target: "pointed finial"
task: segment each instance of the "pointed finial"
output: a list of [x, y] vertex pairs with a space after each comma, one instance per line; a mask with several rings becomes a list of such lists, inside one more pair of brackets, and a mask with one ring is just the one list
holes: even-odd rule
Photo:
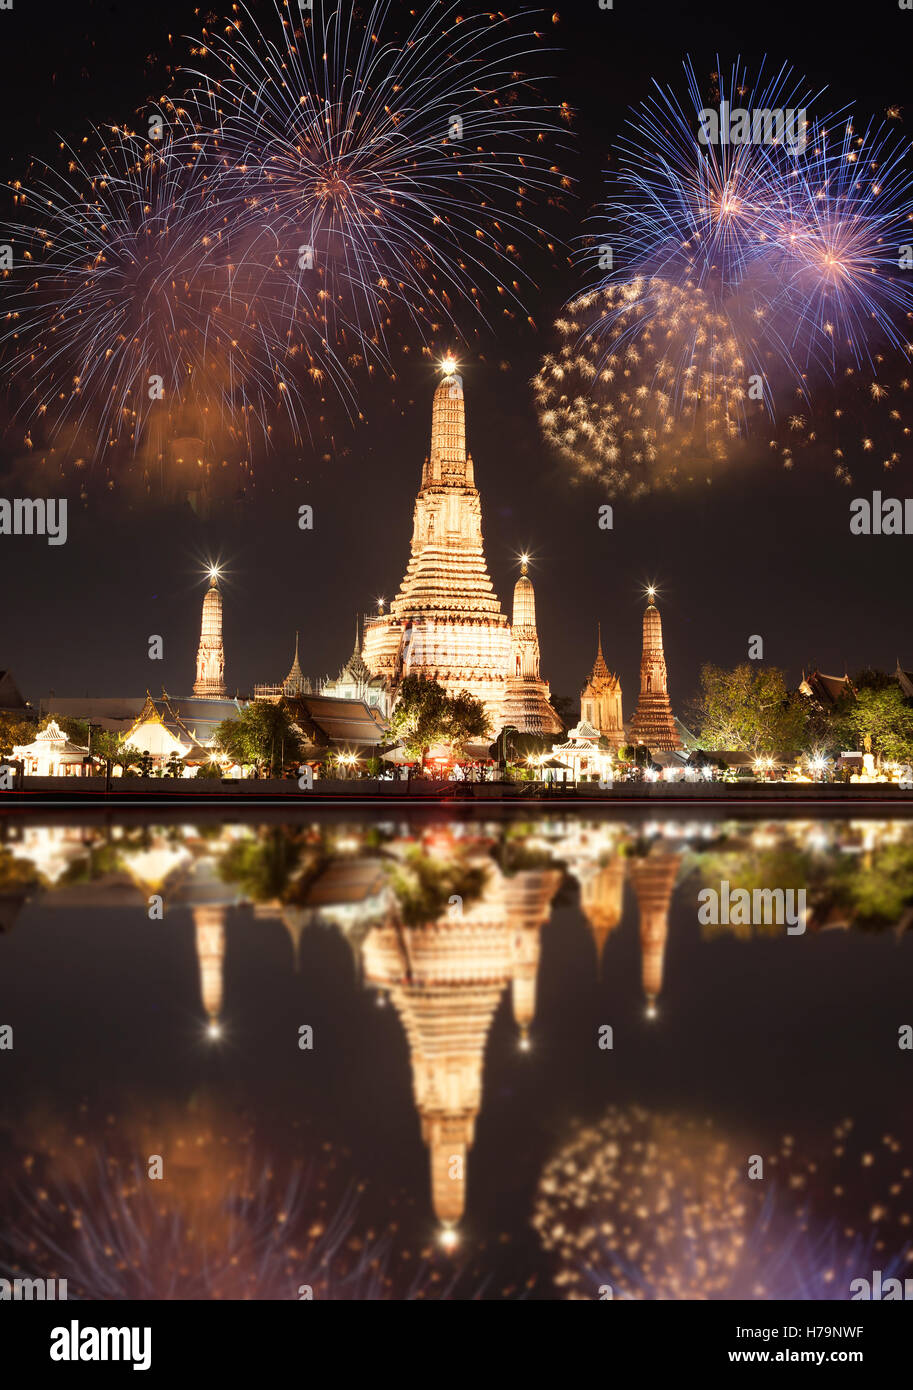
[[526, 576], [528, 572], [529, 556], [526, 552], [520, 555], [521, 567], [521, 575]]
[[597, 621], [598, 638], [597, 647], [597, 660], [603, 657], [601, 642], [601, 621]]
[[295, 642], [295, 646], [294, 661], [298, 662], [299, 656], [299, 632], [300, 631], [296, 630]]

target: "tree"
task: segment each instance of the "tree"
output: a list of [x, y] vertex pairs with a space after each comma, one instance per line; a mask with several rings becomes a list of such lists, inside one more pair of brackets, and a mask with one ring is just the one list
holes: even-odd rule
[[284, 702], [254, 701], [245, 707], [238, 718], [221, 721], [214, 733], [214, 745], [238, 765], [254, 767], [259, 777], [263, 769], [280, 768], [289, 758], [297, 758], [301, 752], [302, 738]]
[[871, 687], [860, 689], [857, 698], [843, 716], [843, 723], [855, 747], [871, 750], [879, 760], [883, 758], [900, 763], [913, 763], [913, 710], [897, 684], [881, 688]]
[[755, 756], [780, 752], [791, 755], [802, 746], [806, 720], [804, 708], [788, 692], [783, 671], [775, 667], [759, 667], [746, 662], [730, 671], [707, 663], [701, 669], [701, 692], [693, 707], [693, 713], [700, 732], [698, 744], [705, 749], [724, 751], [747, 751]]
[[11, 754], [14, 746], [23, 746], [33, 742], [37, 731], [35, 725], [13, 714], [0, 714], [0, 756], [7, 756]]
[[391, 730], [411, 757], [418, 757], [423, 765], [426, 753], [433, 744], [442, 740], [445, 726], [447, 699], [446, 692], [437, 681], [417, 675], [407, 675], [401, 683], [396, 704], [390, 719]]
[[462, 754], [469, 743], [486, 737], [489, 730], [489, 718], [483, 703], [469, 692], [464, 690], [448, 701], [446, 742], [450, 745], [456, 755]]

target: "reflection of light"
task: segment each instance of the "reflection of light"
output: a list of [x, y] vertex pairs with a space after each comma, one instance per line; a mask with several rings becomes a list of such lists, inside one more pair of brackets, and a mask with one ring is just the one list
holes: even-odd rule
[[650, 1021], [655, 1021], [658, 1017], [658, 1009], [655, 1000], [649, 1000], [645, 1008], [645, 1018]]
[[524, 1032], [518, 1040], [518, 1047], [521, 1052], [530, 1052], [532, 1044], [528, 1035]]
[[216, 1020], [211, 1020], [207, 1026], [206, 1033], [207, 1038], [213, 1041], [220, 1040], [223, 1032], [221, 1023]]
[[455, 373], [458, 364], [453, 355], [449, 354], [441, 361], [441, 369], [445, 376], [449, 376]]
[[452, 1227], [448, 1226], [444, 1226], [439, 1235], [439, 1243], [445, 1250], [450, 1251], [454, 1250], [459, 1243], [459, 1233]]

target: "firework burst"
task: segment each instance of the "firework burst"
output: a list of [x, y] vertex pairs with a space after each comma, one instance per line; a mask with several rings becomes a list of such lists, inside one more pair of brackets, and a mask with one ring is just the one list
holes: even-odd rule
[[[284, 413], [295, 429], [296, 386], [270, 318], [269, 303], [251, 282], [238, 283], [222, 233], [205, 204], [206, 177], [201, 163], [178, 153], [178, 140], [169, 137], [159, 146], [125, 131], [111, 129], [88, 156], [69, 150], [65, 173], [44, 166], [28, 190], [14, 186], [14, 201], [21, 220], [4, 228], [14, 248], [15, 271], [0, 341], [31, 428], [47, 416], [51, 439], [63, 430], [97, 458], [109, 450], [160, 458], [168, 440], [191, 435], [205, 448], [228, 437], [248, 451], [252, 428], [269, 433], [271, 417]], [[173, 123], [180, 117], [170, 108], [163, 112]]]
[[310, 17], [288, 3], [277, 3], [275, 24], [261, 28], [246, 7], [222, 31], [206, 34], [195, 51], [206, 58], [206, 70], [192, 72], [197, 123], [208, 131], [220, 165], [213, 196], [231, 213], [248, 257], [270, 262], [290, 333], [299, 321], [317, 321], [348, 363], [387, 364], [397, 328], [406, 325], [426, 344], [442, 334], [459, 336], [461, 310], [485, 318], [485, 292], [503, 301], [503, 315], [528, 315], [521, 291], [530, 283], [520, 268], [520, 247], [545, 235], [532, 232], [534, 199], [557, 197], [564, 182], [544, 149], [560, 126], [559, 114], [539, 97], [520, 70], [539, 61], [539, 36], [524, 28], [525, 15], [460, 15], [457, 6], [440, 0], [423, 9], [403, 39], [391, 37], [390, 0], [378, 0], [361, 19], [355, 9], [318, 3]]
[[[738, 439], [768, 439], [784, 409], [795, 420], [797, 394], [806, 404], [848, 370], [881, 374], [887, 357], [910, 349], [913, 288], [898, 264], [913, 223], [913, 189], [907, 149], [888, 127], [871, 124], [859, 135], [846, 113], [814, 114], [819, 97], [787, 67], [753, 85], [739, 60], [727, 74], [714, 73], [711, 97], [706, 97], [690, 63], [686, 63], [687, 100], [660, 86], [628, 120], [611, 198], [600, 211], [583, 260], [601, 269], [593, 289], [573, 301], [556, 325], [563, 341], [558, 355], [546, 359], [536, 382], [543, 432], [582, 477], [597, 477], [611, 490], [645, 491], [656, 482], [680, 480], [682, 457], [698, 463], [733, 456]], [[700, 143], [701, 113], [722, 102], [745, 110], [793, 112], [792, 136], [765, 143]], [[699, 433], [693, 429], [697, 404], [704, 411]], [[620, 359], [632, 369], [619, 375]]]

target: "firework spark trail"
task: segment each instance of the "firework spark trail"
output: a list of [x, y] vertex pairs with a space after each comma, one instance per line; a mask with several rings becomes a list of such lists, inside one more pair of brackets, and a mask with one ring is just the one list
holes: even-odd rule
[[[391, 0], [378, 0], [361, 20], [352, 7], [318, 8], [311, 20], [277, 3], [273, 24], [261, 30], [248, 10], [194, 50], [216, 73], [182, 69], [193, 91], [157, 107], [166, 136], [160, 143], [112, 126], [87, 138], [90, 154], [60, 144], [67, 172], [39, 164], [32, 186], [12, 185], [14, 216], [0, 227], [16, 251], [0, 347], [27, 421], [26, 449], [36, 424], [66, 449], [100, 457], [139, 453], [164, 467], [174, 439], [200, 440], [210, 460], [222, 447], [249, 459], [254, 445], [270, 444], [274, 425], [295, 444], [316, 428], [314, 400], [341, 402], [350, 419], [357, 411], [353, 373], [366, 364], [390, 372], [392, 339], [417, 326], [423, 342], [445, 331], [460, 338], [464, 313], [485, 324], [484, 293], [500, 297], [510, 318], [523, 311], [519, 246], [548, 239], [529, 214], [535, 198], [556, 201], [567, 184], [544, 151], [561, 122], [520, 71], [542, 47], [524, 21], [491, 14], [463, 20], [449, 2], [425, 9], [401, 43], [390, 37]], [[150, 377], [161, 376], [163, 399], [150, 398]], [[306, 248], [315, 255], [313, 268], [298, 259]]]
[[[39, 218], [27, 231], [24, 222], [3, 224], [20, 264], [0, 336], [0, 346], [9, 357], [11, 380], [22, 386], [32, 420], [50, 413], [52, 435], [65, 422], [73, 430], [94, 430], [96, 457], [126, 436], [134, 453], [147, 433], [168, 418], [176, 431], [182, 411], [191, 418], [193, 431], [205, 439], [226, 428], [246, 439], [254, 413], [268, 430], [267, 414], [280, 404], [294, 417], [296, 393], [292, 377], [280, 366], [282, 349], [266, 313], [243, 301], [219, 256], [219, 229], [211, 224], [203, 198], [206, 182], [201, 162], [190, 163], [171, 139], [159, 148], [130, 133], [113, 128], [107, 135], [94, 131], [99, 146], [86, 158], [65, 146], [67, 173], [45, 166], [29, 192], [14, 189], [17, 206]], [[161, 376], [163, 400], [150, 398], [149, 378]]]
[[690, 60], [686, 62], [687, 100], [660, 85], [628, 120], [611, 198], [599, 211], [581, 260], [594, 268], [608, 246], [612, 265], [602, 266], [591, 289], [572, 300], [555, 326], [563, 339], [558, 355], [546, 357], [535, 383], [544, 434], [582, 477], [597, 477], [612, 490], [646, 491], [652, 483], [680, 481], [682, 457], [725, 459], [738, 438], [751, 438], [755, 416], [776, 422], [779, 407], [799, 395], [811, 406], [816, 392], [851, 368], [883, 373], [886, 348], [908, 352], [913, 320], [913, 284], [899, 268], [899, 252], [912, 241], [913, 187], [907, 148], [885, 125], [870, 124], [858, 135], [846, 110], [817, 116], [812, 105], [820, 99], [787, 65], [752, 86], [739, 59], [725, 77], [718, 59], [714, 100], [753, 111], [813, 111], [799, 139], [757, 143], [701, 143], [697, 138], [700, 114], [709, 106]]
[[265, 246], [286, 268], [287, 310], [293, 319], [305, 286], [293, 263], [301, 244], [313, 248], [324, 286], [320, 292], [329, 333], [350, 342], [371, 361], [387, 361], [389, 314], [398, 307], [425, 338], [441, 322], [457, 329], [456, 309], [468, 306], [487, 323], [482, 301], [487, 284], [525, 315], [518, 278], [524, 279], [511, 238], [534, 242], [530, 213], [534, 196], [554, 197], [566, 182], [539, 147], [561, 127], [555, 109], [531, 93], [517, 68], [542, 56], [534, 35], [517, 26], [527, 15], [461, 17], [455, 4], [437, 2], [423, 10], [402, 42], [385, 39], [392, 0], [377, 0], [361, 25], [354, 10], [316, 6], [313, 19], [296, 26], [277, 2], [279, 39], [273, 39], [244, 6], [227, 34], [207, 35], [198, 50], [217, 71], [190, 70], [199, 125], [210, 128], [223, 165], [215, 194], [235, 206], [235, 221], [250, 233], [252, 252]]

